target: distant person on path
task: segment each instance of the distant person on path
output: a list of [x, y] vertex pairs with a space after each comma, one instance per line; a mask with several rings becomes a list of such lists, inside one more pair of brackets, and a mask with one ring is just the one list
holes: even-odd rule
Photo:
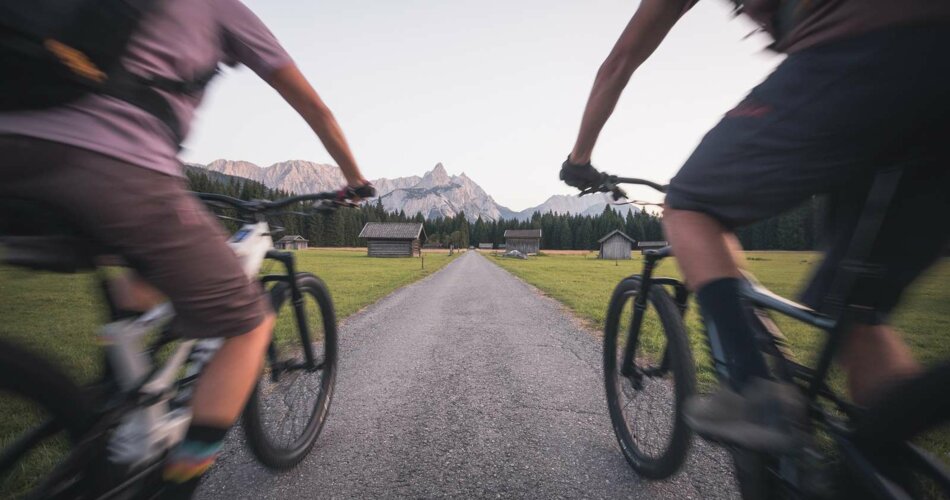
[[[124, 99], [94, 93], [51, 109], [0, 111], [0, 197], [29, 198], [62, 207], [100, 244], [115, 251], [144, 279], [170, 299], [176, 312], [176, 331], [186, 337], [226, 337], [226, 341], [203, 372], [192, 398], [193, 420], [184, 442], [171, 453], [164, 468], [166, 497], [189, 497], [215, 458], [226, 433], [241, 412], [258, 377], [275, 318], [258, 285], [247, 276], [226, 241], [227, 235], [206, 208], [186, 191], [178, 150], [203, 95], [203, 87], [219, 64], [248, 66], [283, 97], [315, 132], [346, 177], [350, 195], [371, 196], [375, 192], [363, 176], [333, 115], [267, 27], [240, 0], [165, 0], [143, 16], [122, 55], [121, 68], [135, 78], [194, 83], [182, 91], [157, 87], [172, 115], [160, 117]], [[125, 307], [138, 311], [150, 305], [147, 290], [129, 279], [116, 284]]]
[[[820, 193], [833, 194], [833, 245], [805, 293], [805, 303], [819, 307], [849, 242], [871, 179], [881, 168], [904, 167], [897, 200], [880, 234], [872, 260], [884, 270], [883, 276], [860, 299], [870, 312], [853, 325], [839, 360], [848, 377], [850, 392], [858, 404], [870, 404], [898, 379], [915, 376], [921, 369], [906, 346], [886, 321], [905, 288], [945, 249], [950, 229], [950, 32], [950, 2], [943, 0], [748, 0], [734, 2], [775, 38], [774, 50], [789, 54], [776, 70], [713, 128], [669, 185], [663, 220], [676, 260], [721, 345], [734, 387], [724, 387], [707, 398], [696, 398], [686, 405], [686, 420], [702, 435], [753, 449], [798, 446], [780, 415], [795, 410], [800, 398], [790, 388], [760, 380], [768, 374], [754, 343], [750, 313], [739, 299], [741, 248], [733, 231], [738, 227], [777, 215]], [[594, 144], [633, 72], [649, 57], [695, 0], [643, 0], [596, 76], [574, 148], [561, 169], [561, 180], [578, 188], [599, 185], [602, 176], [590, 164]], [[749, 420], [749, 411], [773, 415], [769, 424]]]

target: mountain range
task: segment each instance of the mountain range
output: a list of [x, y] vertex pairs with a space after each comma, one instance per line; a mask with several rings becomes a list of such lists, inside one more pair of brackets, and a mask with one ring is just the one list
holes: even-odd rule
[[[607, 194], [598, 194], [581, 197], [565, 195], [553, 195], [542, 204], [519, 211], [514, 211], [499, 204], [476, 183], [465, 174], [449, 175], [443, 164], [439, 163], [432, 169], [421, 176], [413, 176], [390, 179], [384, 178], [373, 180], [383, 206], [390, 211], [403, 211], [410, 215], [421, 213], [425, 218], [452, 217], [463, 211], [468, 219], [498, 220], [499, 218], [527, 220], [536, 212], [544, 213], [551, 212], [590, 215], [598, 215], [611, 200]], [[216, 160], [207, 165], [193, 164], [189, 166], [200, 168], [213, 172], [255, 180], [269, 187], [295, 193], [315, 192], [333, 190], [344, 184], [344, 179], [337, 166], [298, 160], [286, 161], [263, 167], [244, 161]], [[627, 203], [613, 206], [623, 215], [637, 208]]]

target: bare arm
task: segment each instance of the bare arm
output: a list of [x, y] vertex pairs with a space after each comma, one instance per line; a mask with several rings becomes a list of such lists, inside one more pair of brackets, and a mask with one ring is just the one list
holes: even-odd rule
[[583, 115], [581, 126], [574, 148], [570, 156], [570, 162], [576, 164], [585, 164], [589, 162], [593, 148], [604, 125], [612, 113], [621, 94], [633, 73], [655, 50], [673, 27], [690, 3], [690, 0], [643, 0], [609, 55], [599, 69]]
[[360, 170], [339, 125], [331, 112], [295, 64], [290, 64], [272, 73], [268, 82], [304, 119], [319, 138], [331, 156], [338, 164], [349, 185], [355, 187], [367, 183]]

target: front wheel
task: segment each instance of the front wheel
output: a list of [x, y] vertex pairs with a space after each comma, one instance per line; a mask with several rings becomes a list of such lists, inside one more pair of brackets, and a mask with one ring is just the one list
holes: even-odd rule
[[55, 366], [30, 352], [15, 345], [0, 341], [0, 472], [0, 498], [47, 499], [92, 497], [98, 487], [103, 486], [94, 474], [92, 465], [97, 457], [92, 451], [100, 441], [84, 438], [92, 418], [89, 402], [83, 391]]
[[302, 294], [302, 301], [295, 305], [289, 283], [280, 282], [271, 289], [271, 296], [277, 319], [265, 369], [244, 411], [243, 426], [250, 449], [258, 460], [267, 467], [279, 470], [293, 467], [307, 456], [319, 435], [327, 415], [333, 391], [337, 365], [337, 335], [334, 309], [326, 285], [317, 277], [307, 273], [298, 273], [295, 277], [297, 286]]
[[[639, 328], [635, 328], [635, 302], [643, 291], [641, 277], [632, 277], [622, 281], [615, 289], [607, 313], [605, 328], [603, 360], [607, 401], [614, 430], [624, 456], [635, 471], [643, 477], [660, 479], [668, 477], [677, 471], [685, 459], [692, 435], [682, 417], [682, 405], [695, 391], [695, 368], [680, 310], [662, 286], [652, 286], [649, 291]], [[622, 373], [624, 349], [632, 342], [632, 363], [630, 373]]]

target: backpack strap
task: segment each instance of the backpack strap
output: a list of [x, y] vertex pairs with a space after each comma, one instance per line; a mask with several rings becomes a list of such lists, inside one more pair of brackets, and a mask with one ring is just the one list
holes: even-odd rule
[[193, 79], [184, 81], [158, 77], [145, 77], [131, 73], [120, 65], [110, 73], [108, 80], [96, 91], [101, 94], [116, 98], [133, 105], [151, 114], [163, 122], [172, 134], [175, 144], [180, 148], [184, 138], [183, 127], [166, 97], [162, 95], [159, 91], [175, 94], [192, 95], [203, 90], [219, 71], [217, 66]]

